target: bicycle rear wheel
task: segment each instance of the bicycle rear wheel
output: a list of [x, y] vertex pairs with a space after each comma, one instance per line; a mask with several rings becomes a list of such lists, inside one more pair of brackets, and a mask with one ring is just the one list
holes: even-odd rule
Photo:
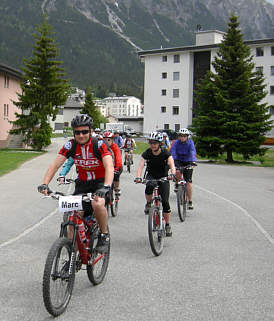
[[176, 194], [177, 196], [177, 204], [179, 219], [183, 222], [185, 221], [186, 215], [187, 206], [186, 201], [186, 192], [185, 188], [181, 185], [179, 185], [178, 188], [178, 190]]
[[162, 228], [161, 230], [161, 226], [159, 208], [153, 205], [150, 209], [148, 219], [148, 228], [149, 240], [151, 248], [152, 251], [155, 256], [159, 256], [162, 252], [163, 250], [164, 240], [164, 236], [165, 232], [162, 224]]
[[108, 266], [110, 254], [110, 244], [106, 253], [101, 253], [97, 252], [95, 248], [97, 244], [98, 239], [99, 229], [96, 229], [91, 236], [92, 248], [91, 258], [92, 258], [91, 262], [87, 265], [87, 274], [90, 281], [93, 285], [97, 285], [101, 283], [103, 280], [106, 274]]
[[130, 162], [127, 162], [127, 170], [130, 174], [130, 172], [131, 168], [130, 170], [131, 165]]
[[[50, 250], [47, 257], [44, 270], [42, 287], [43, 289], [43, 296], [44, 304], [48, 312], [55, 317], [63, 313], [66, 309], [71, 297], [75, 279], [75, 257], [72, 256], [72, 244], [70, 239], [64, 238], [60, 238], [55, 241]], [[71, 274], [69, 274], [69, 269], [71, 270]]]

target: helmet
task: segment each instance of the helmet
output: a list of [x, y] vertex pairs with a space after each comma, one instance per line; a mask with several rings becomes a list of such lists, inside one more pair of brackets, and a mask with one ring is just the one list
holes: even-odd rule
[[148, 138], [150, 140], [154, 140], [160, 142], [164, 141], [163, 140], [163, 134], [160, 132], [151, 132]]
[[103, 137], [104, 138], [113, 138], [114, 136], [115, 135], [111, 132], [107, 131], [108, 132], [104, 132]]
[[178, 135], [185, 135], [189, 136], [190, 135], [190, 131], [186, 128], [182, 128], [181, 130], [180, 128]]
[[71, 123], [71, 127], [74, 128], [83, 126], [87, 126], [91, 129], [93, 125], [93, 120], [89, 115], [85, 114], [79, 114], [81, 115], [77, 115], [72, 119]]
[[101, 129], [99, 128], [97, 128], [93, 131], [98, 132], [96, 131], [101, 132]]
[[163, 137], [168, 137], [168, 134], [165, 132], [162, 133]]
[[126, 133], [126, 137], [129, 138], [132, 136], [130, 133]]

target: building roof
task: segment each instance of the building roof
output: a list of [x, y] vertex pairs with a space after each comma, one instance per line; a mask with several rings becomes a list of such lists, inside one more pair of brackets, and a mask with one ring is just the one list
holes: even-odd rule
[[4, 72], [17, 78], [21, 80], [23, 79], [22, 74], [22, 72], [16, 69], [4, 64], [0, 64], [0, 72]]
[[79, 109], [83, 107], [83, 104], [81, 102], [77, 101], [76, 100], [71, 98], [72, 97], [69, 97], [66, 102], [66, 104], [61, 107], [63, 107], [67, 109], [68, 108], [77, 108]]
[[[219, 47], [220, 44], [218, 43], [219, 44], [203, 45], [197, 46], [195, 45], [180, 47], [167, 48], [155, 49], [143, 51], [139, 51], [138, 54], [139, 57], [143, 57], [148, 55], [161, 54], [172, 52], [191, 51], [198, 51], [210, 49]], [[273, 43], [274, 46], [274, 38], [269, 38], [267, 39], [247, 40], [243, 42], [248, 45], [258, 45], [266, 43]]]

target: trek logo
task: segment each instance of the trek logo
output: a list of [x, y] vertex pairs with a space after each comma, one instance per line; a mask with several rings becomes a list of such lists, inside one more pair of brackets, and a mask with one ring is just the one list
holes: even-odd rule
[[92, 167], [99, 166], [100, 164], [98, 159], [94, 158], [95, 159], [86, 159], [88, 160], [80, 159], [76, 159], [74, 160], [75, 164], [76, 165], [86, 167]]
[[76, 210], [82, 210], [82, 196], [75, 195], [77, 196], [60, 196], [59, 201], [59, 212], [66, 212]]

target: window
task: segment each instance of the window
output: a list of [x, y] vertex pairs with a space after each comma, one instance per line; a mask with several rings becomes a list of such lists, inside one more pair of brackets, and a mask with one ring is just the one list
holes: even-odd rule
[[166, 56], [162, 56], [162, 62], [167, 62], [167, 56], [165, 55]]
[[174, 56], [174, 63], [179, 63], [180, 61], [180, 56], [181, 55], [177, 54], [175, 55]]
[[274, 66], [269, 67], [271, 68], [271, 74], [270, 72], [271, 76], [274, 76]]
[[173, 80], [176, 81], [180, 79], [180, 72], [173, 72]]
[[274, 95], [274, 86], [270, 86], [270, 95]]
[[64, 127], [68, 127], [69, 126], [69, 122], [64, 122]]
[[161, 106], [161, 113], [166, 113], [166, 106]]
[[173, 98], [178, 98], [179, 96], [179, 89], [173, 89]]
[[161, 93], [162, 91], [162, 96], [166, 96], [167, 91], [165, 90], [167, 89], [162, 89]]
[[274, 56], [274, 46], [272, 46], [271, 49], [271, 55]]
[[9, 111], [9, 105], [8, 104], [4, 104], [4, 118], [8, 117]]
[[63, 115], [63, 108], [59, 108], [58, 111], [58, 115]]
[[65, 124], [62, 123], [55, 123], [55, 130], [62, 130], [63, 129], [63, 125]]
[[257, 58], [259, 56], [264, 56], [264, 49], [261, 47], [257, 47], [256, 50], [256, 54]]
[[5, 75], [4, 78], [4, 88], [9, 88], [9, 77]]
[[175, 132], [179, 132], [180, 128], [180, 124], [175, 124]]
[[166, 79], [167, 77], [167, 72], [163, 72], [162, 75], [162, 79]]
[[164, 129], [167, 130], [169, 129], [169, 124], [164, 124]]
[[179, 113], [179, 106], [173, 106], [173, 115], [178, 115]]
[[263, 67], [261, 66], [260, 66], [256, 67], [256, 69], [257, 73], [258, 71], [262, 73], [263, 73]]
[[274, 107], [270, 107], [269, 109], [269, 113], [272, 115], [274, 115]]

